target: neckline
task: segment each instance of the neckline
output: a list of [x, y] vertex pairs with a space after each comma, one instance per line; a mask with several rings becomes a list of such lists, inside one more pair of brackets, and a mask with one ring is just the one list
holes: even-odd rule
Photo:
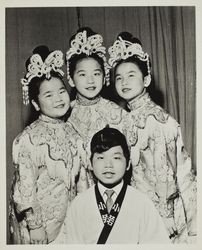
[[55, 124], [59, 124], [64, 123], [64, 121], [58, 118], [52, 118], [46, 115], [42, 114], [40, 114], [39, 119], [40, 120], [46, 123]]
[[101, 97], [100, 95], [95, 97], [96, 98], [90, 99], [88, 99], [78, 94], [77, 94], [76, 98], [76, 102], [81, 105], [84, 106], [88, 106], [93, 105], [99, 102], [101, 98]]
[[135, 110], [139, 108], [144, 106], [147, 102], [149, 100], [150, 100], [148, 92], [147, 92], [145, 88], [142, 93], [140, 95], [128, 102], [128, 108], [131, 110]]

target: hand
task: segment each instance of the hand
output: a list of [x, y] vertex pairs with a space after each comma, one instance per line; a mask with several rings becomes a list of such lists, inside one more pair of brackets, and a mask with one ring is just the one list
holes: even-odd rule
[[30, 243], [33, 244], [47, 244], [48, 241], [47, 234], [44, 228], [42, 227], [35, 229], [31, 229], [30, 232]]
[[169, 234], [169, 237], [172, 241], [172, 238], [176, 237], [178, 234], [178, 233], [174, 220], [174, 218], [172, 217], [168, 218], [163, 218], [164, 220], [165, 225]]

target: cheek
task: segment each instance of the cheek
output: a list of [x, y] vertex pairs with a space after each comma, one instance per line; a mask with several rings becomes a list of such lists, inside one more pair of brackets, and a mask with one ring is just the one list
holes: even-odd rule
[[47, 110], [51, 108], [51, 106], [52, 106], [50, 101], [45, 101], [47, 102], [43, 102], [41, 105], [41, 109]]
[[119, 82], [115, 82], [115, 88], [117, 91], [120, 90], [120, 83]]
[[68, 93], [65, 93], [63, 99], [64, 97], [64, 99], [69, 106], [70, 103], [70, 98]]

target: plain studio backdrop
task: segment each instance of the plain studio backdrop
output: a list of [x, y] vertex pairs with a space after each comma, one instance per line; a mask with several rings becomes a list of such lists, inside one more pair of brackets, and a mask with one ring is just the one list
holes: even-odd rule
[[[22, 101], [22, 95], [20, 79], [24, 77], [25, 71], [25, 61], [31, 55], [34, 48], [39, 45], [47, 45], [52, 50], [61, 49], [64, 54], [69, 47], [69, 38], [76, 32], [79, 27], [88, 26], [103, 36], [105, 47], [111, 45], [120, 31], [128, 31], [141, 40], [143, 46], [143, 50], [151, 56], [153, 78], [150, 90], [152, 98], [173, 116], [181, 125], [183, 138], [185, 147], [192, 158], [193, 164], [193, 169], [196, 170], [196, 70], [196, 63], [195, 18], [195, 7], [178, 6], [172, 7], [52, 7], [12, 8], [6, 8], [6, 122], [6, 146], [7, 168], [7, 206], [9, 195], [13, 171], [12, 160], [12, 143], [14, 139], [26, 126], [30, 117], [30, 107], [23, 106]], [[9, 244], [9, 234], [7, 229], [7, 243]]]

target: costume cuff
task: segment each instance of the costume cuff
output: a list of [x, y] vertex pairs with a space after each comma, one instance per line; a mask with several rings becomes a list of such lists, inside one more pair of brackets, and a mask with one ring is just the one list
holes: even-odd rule
[[41, 212], [41, 208], [39, 207], [35, 207], [37, 208], [30, 208], [30, 209], [26, 211], [26, 221], [29, 229], [36, 229], [42, 227], [43, 225]]

